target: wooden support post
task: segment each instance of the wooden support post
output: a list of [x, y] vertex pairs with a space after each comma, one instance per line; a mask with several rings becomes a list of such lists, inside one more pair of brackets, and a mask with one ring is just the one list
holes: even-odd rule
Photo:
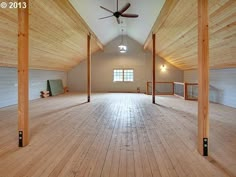
[[29, 103], [28, 88], [28, 72], [29, 50], [28, 42], [29, 38], [29, 11], [28, 6], [29, 8], [28, 0], [20, 0], [17, 2], [22, 3], [26, 3], [27, 7], [25, 8], [18, 8], [18, 120], [19, 142], [19, 147], [21, 147], [26, 146], [29, 142], [29, 116], [28, 112], [29, 112], [28, 107]]
[[201, 155], [206, 156], [208, 155], [208, 151], [209, 123], [209, 119], [208, 115], [209, 109], [208, 111], [209, 103], [209, 51], [209, 47], [208, 26], [208, 0], [198, 0], [198, 150]]
[[152, 34], [153, 49], [152, 50], [152, 103], [155, 104], [155, 89], [156, 91], [155, 86], [155, 69], [156, 71], [155, 67], [156, 69], [155, 64], [155, 57], [156, 53], [155, 48], [155, 41], [156, 37], [155, 34]]
[[184, 83], [184, 99], [187, 100], [187, 83]]
[[87, 101], [90, 102], [91, 92], [91, 36], [89, 33], [87, 36]]

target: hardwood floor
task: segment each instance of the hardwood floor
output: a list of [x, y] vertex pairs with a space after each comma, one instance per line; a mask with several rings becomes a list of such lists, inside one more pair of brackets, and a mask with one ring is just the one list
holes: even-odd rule
[[170, 96], [155, 97], [158, 104], [151, 104], [151, 96], [140, 94], [109, 93], [105, 94], [92, 94], [92, 103], [86, 103], [86, 95], [71, 93], [30, 102], [30, 144], [24, 148], [17, 148], [17, 107], [13, 106], [0, 109], [0, 177], [48, 177], [161, 177], [219, 177], [236, 176], [236, 109], [216, 104], [210, 104], [210, 155], [207, 159], [199, 155], [197, 148], [197, 102], [184, 100]]

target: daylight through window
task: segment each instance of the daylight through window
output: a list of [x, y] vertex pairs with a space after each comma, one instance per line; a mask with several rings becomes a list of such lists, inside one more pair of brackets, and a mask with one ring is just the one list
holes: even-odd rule
[[116, 82], [118, 81], [123, 82], [121, 81], [128, 82], [133, 82], [134, 80], [134, 70], [132, 69], [114, 69], [113, 72], [113, 81]]

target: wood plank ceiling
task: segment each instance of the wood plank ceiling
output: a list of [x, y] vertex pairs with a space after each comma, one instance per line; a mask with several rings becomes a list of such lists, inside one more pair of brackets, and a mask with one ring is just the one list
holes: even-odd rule
[[[89, 32], [93, 34], [91, 42], [92, 46], [92, 54], [102, 48], [101, 44], [94, 33], [90, 29], [77, 12], [67, 0], [30, 0], [30, 67], [38, 69], [63, 70], [69, 70], [76, 65], [82, 60], [86, 58], [87, 52], [86, 48], [87, 44], [86, 37]], [[193, 69], [197, 68], [197, 0], [166, 0], [164, 6], [151, 31], [156, 34], [156, 53], [174, 65], [183, 70]], [[210, 26], [209, 25], [210, 35], [210, 68], [219, 68], [236, 67], [236, 0], [209, 0]], [[9, 9], [1, 9], [0, 14], [0, 66], [17, 67], [17, 10]], [[145, 48], [152, 49], [150, 34], [145, 44]]]
[[[156, 34], [156, 53], [177, 67], [184, 70], [193, 69], [197, 69], [197, 40], [198, 36], [197, 29], [197, 0], [167, 0], [163, 8], [153, 27], [152, 31]], [[209, 0], [209, 26], [210, 44], [209, 48], [210, 52], [210, 68], [221, 68], [236, 67], [236, 0]], [[152, 46], [151, 39], [151, 35], [150, 33], [144, 48], [151, 50]]]
[[[96, 37], [96, 35], [92, 32], [84, 21], [67, 0], [61, 0], [57, 1], [51, 0], [30, 0], [30, 68], [40, 69], [61, 70], [65, 71], [70, 69], [74, 66], [87, 57], [87, 34], [92, 33], [91, 48], [92, 54], [102, 48], [102, 45]], [[17, 67], [17, 9], [1, 9], [0, 14], [1, 21], [0, 22], [0, 66]]]

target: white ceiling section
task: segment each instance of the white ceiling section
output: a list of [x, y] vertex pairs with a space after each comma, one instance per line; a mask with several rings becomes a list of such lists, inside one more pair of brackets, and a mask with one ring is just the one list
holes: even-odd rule
[[113, 17], [101, 20], [98, 19], [112, 14], [100, 8], [100, 6], [107, 8], [112, 11], [116, 11], [116, 0], [69, 0], [72, 5], [86, 22], [93, 31], [97, 36], [101, 42], [105, 45], [112, 40], [121, 34], [121, 30], [123, 27], [125, 35], [126, 34], [143, 45], [150, 32], [155, 21], [156, 20], [165, 1], [166, 0], [119, 0], [119, 9], [123, 7], [127, 3], [131, 4], [130, 8], [124, 13], [132, 13], [140, 15], [138, 18], [127, 18], [119, 17], [123, 23], [119, 25], [116, 21], [117, 18]]

